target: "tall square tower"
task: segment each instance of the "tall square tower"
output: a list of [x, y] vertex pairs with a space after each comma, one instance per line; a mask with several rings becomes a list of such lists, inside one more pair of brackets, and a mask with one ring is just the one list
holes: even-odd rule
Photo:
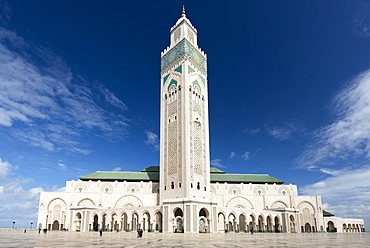
[[[166, 206], [167, 203], [181, 202], [209, 202], [210, 192], [210, 165], [208, 107], [207, 66], [206, 54], [197, 46], [197, 31], [185, 14], [184, 8], [182, 14], [170, 31], [170, 45], [161, 54], [161, 107], [160, 142], [160, 195], [164, 208], [164, 223], [167, 208], [169, 217], [176, 217], [174, 206]], [[188, 224], [185, 217], [186, 211], [183, 215], [185, 232]], [[188, 231], [195, 231], [189, 227]]]

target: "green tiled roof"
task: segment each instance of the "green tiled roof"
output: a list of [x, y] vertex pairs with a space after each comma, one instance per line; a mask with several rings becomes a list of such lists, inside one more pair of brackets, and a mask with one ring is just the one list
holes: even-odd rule
[[[98, 171], [82, 177], [80, 179], [84, 181], [90, 180], [95, 181], [99, 180], [104, 181], [151, 181], [158, 182], [160, 173], [159, 172], [159, 166], [151, 166], [139, 172], [108, 172]], [[214, 167], [210, 167], [210, 179], [213, 184], [217, 182], [222, 183], [226, 182], [229, 183], [267, 183], [271, 184], [273, 183], [280, 184], [285, 183], [280, 180], [266, 174], [226, 174], [226, 172]]]
[[266, 174], [211, 174], [210, 176], [212, 184], [213, 183], [217, 182], [224, 183], [222, 182], [238, 183], [242, 183], [240, 182], [247, 183], [273, 183], [280, 184], [284, 183], [284, 182], [280, 180]]
[[210, 173], [212, 174], [213, 173], [217, 173], [223, 174], [227, 173], [215, 167], [210, 167]]
[[106, 172], [98, 171], [82, 177], [80, 179], [84, 181], [88, 180], [92, 180], [94, 181], [98, 180], [107, 181], [125, 181], [123, 180], [130, 181], [159, 181], [159, 173], [157, 172]]
[[323, 211], [323, 216], [325, 217], [329, 217], [334, 216], [336, 215], [332, 214], [331, 213], [324, 210]]
[[159, 167], [160, 166], [151, 166], [146, 168], [142, 170], [140, 171], [142, 172], [160, 172]]

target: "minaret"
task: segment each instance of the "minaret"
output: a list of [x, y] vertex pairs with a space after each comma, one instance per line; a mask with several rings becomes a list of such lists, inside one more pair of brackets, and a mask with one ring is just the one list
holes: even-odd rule
[[[209, 143], [208, 102], [207, 73], [207, 65], [206, 54], [197, 46], [197, 30], [186, 16], [184, 7], [182, 15], [170, 31], [170, 45], [161, 54], [161, 116], [160, 139], [160, 195], [164, 208], [163, 214], [164, 230], [166, 226], [166, 213], [168, 212], [168, 221], [170, 226], [172, 220], [176, 222], [176, 215], [173, 211], [179, 208], [183, 211], [184, 231], [194, 232], [198, 229], [190, 226], [190, 217], [186, 220], [185, 216], [191, 212], [194, 217], [199, 215], [193, 212], [196, 208], [192, 207], [186, 214], [185, 202], [209, 202], [210, 190], [210, 166]], [[177, 202], [182, 202], [183, 206], [177, 207]], [[172, 227], [167, 227], [167, 231], [171, 231]]]

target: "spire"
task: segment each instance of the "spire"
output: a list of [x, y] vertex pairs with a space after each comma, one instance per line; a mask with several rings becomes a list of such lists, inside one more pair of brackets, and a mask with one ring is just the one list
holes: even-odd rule
[[184, 4], [183, 6], [182, 13], [182, 17], [186, 17], [186, 14], [185, 15], [186, 12], [185, 11]]

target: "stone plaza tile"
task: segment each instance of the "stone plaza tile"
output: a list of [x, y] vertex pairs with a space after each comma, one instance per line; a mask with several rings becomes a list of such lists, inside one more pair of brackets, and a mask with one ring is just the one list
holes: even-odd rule
[[0, 231], [0, 247], [54, 247], [58, 248], [65, 247], [146, 247], [198, 247], [202, 248], [215, 247], [219, 248], [226, 247], [241, 247], [245, 248], [268, 247], [274, 248], [293, 247], [317, 247], [321, 248], [336, 247], [354, 247], [359, 248], [370, 247], [370, 233], [299, 233], [295, 234], [285, 233], [256, 233], [252, 235], [248, 233], [232, 233], [226, 234], [222, 233], [216, 234], [203, 234], [199, 233], [191, 234], [159, 233], [144, 233], [143, 238], [136, 238], [136, 232], [104, 232], [101, 237], [98, 232], [89, 232], [85, 233], [53, 231], [46, 234], [35, 231], [29, 231], [25, 233], [22, 231]]

